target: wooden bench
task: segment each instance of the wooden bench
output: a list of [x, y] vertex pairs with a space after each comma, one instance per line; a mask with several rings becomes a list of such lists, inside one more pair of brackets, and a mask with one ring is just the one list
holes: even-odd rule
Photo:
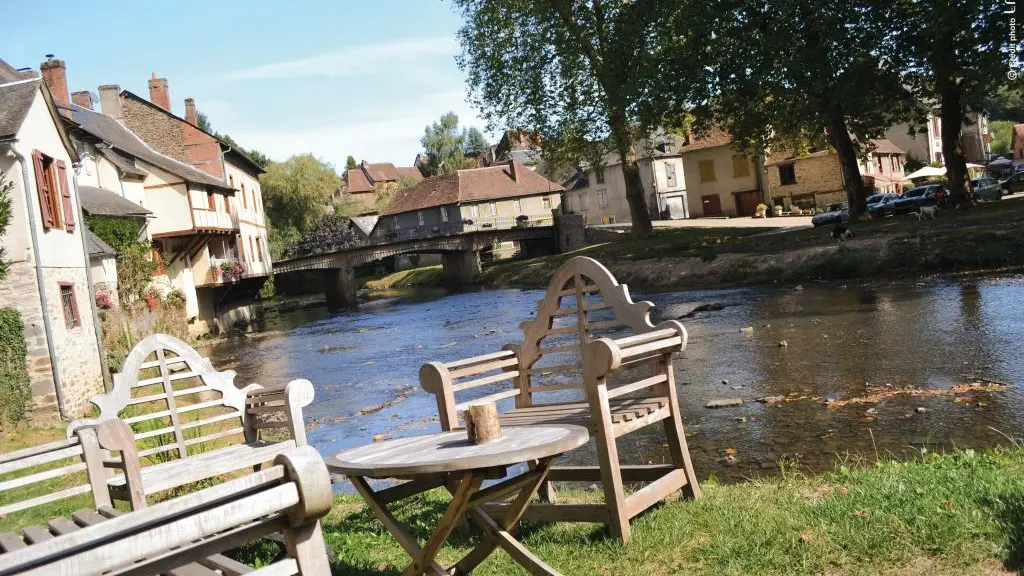
[[[686, 443], [672, 368], [671, 355], [686, 348], [687, 334], [681, 323], [671, 320], [654, 327], [649, 318], [652, 302], [633, 302], [625, 285], [620, 285], [603, 265], [588, 257], [572, 257], [555, 272], [534, 319], [521, 323], [524, 339], [522, 345], [508, 345], [500, 352], [446, 363], [430, 362], [420, 370], [421, 386], [436, 397], [442, 430], [461, 428], [458, 414], [472, 404], [487, 402], [513, 405], [501, 415], [502, 426], [527, 426], [556, 423], [585, 425], [597, 442], [598, 467], [553, 467], [549, 480], [602, 482], [606, 504], [557, 504], [550, 484], [542, 492], [550, 502], [529, 507], [526, 519], [605, 522], [614, 536], [628, 542], [630, 535], [629, 519], [680, 489], [687, 497], [701, 497]], [[671, 463], [666, 465], [622, 466], [619, 460], [616, 438], [659, 422], [663, 423]], [[623, 482], [650, 482], [646, 486], [626, 496]], [[464, 398], [472, 390], [475, 397]], [[465, 399], [457, 402], [456, 393]]]
[[[26, 540], [14, 542], [9, 537], [0, 558], [0, 576], [135, 574], [139, 575], [162, 574], [181, 576], [256, 574], [329, 576], [330, 570], [319, 519], [331, 509], [332, 495], [328, 473], [323, 460], [311, 446], [291, 448], [275, 456], [273, 466], [241, 478], [125, 514], [103, 505], [96, 511], [81, 510], [71, 518], [51, 521], [47, 530], [24, 530]], [[256, 571], [216, 553], [275, 532], [284, 532], [288, 557]], [[116, 420], [103, 423], [99, 429], [100, 443], [133, 435], [125, 423]], [[129, 485], [140, 482], [137, 467], [130, 466]]]
[[[253, 383], [239, 390], [234, 383], [235, 371], [216, 371], [209, 361], [179, 339], [163, 334], [156, 334], [143, 339], [128, 354], [121, 372], [113, 376], [113, 390], [90, 400], [101, 410], [98, 419], [74, 422], [71, 426], [97, 425], [107, 420], [120, 419], [132, 427], [139, 457], [142, 461], [141, 488], [143, 496], [179, 487], [271, 461], [282, 451], [307, 444], [301, 409], [313, 402], [314, 390], [309, 380], [293, 380], [282, 388], [268, 389]], [[125, 478], [122, 474], [108, 480], [112, 498], [137, 503], [127, 490]], [[288, 433], [285, 439], [263, 438], [266, 430], [279, 430]]]

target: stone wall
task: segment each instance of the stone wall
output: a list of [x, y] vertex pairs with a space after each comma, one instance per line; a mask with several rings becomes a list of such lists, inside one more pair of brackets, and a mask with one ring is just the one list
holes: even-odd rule
[[[102, 371], [94, 329], [84, 268], [44, 268], [43, 275], [48, 301], [48, 311], [58, 363], [66, 415], [71, 418], [81, 416], [88, 405], [88, 398], [103, 391]], [[59, 415], [52, 367], [49, 355], [37, 282], [34, 267], [24, 262], [17, 262], [12, 265], [7, 277], [0, 285], [0, 301], [18, 310], [22, 314], [27, 351], [27, 365], [32, 393], [31, 417], [36, 420], [54, 420]], [[60, 297], [60, 282], [73, 283], [81, 325], [70, 329], [66, 327]]]
[[778, 165], [767, 166], [767, 172], [764, 179], [764, 184], [774, 203], [781, 200], [787, 208], [792, 206], [792, 197], [813, 194], [818, 208], [824, 208], [826, 204], [845, 199], [845, 195], [839, 162], [837, 154], [828, 154], [809, 158], [797, 159], [792, 162], [795, 168], [796, 184], [781, 185]]
[[585, 235], [584, 216], [579, 214], [555, 214], [554, 220], [555, 224], [556, 248], [559, 253], [574, 251], [583, 248], [587, 243]]
[[181, 129], [178, 120], [165, 113], [131, 97], [124, 97], [120, 100], [126, 126], [153, 148], [166, 155], [188, 164], [189, 159], [186, 147], [183, 141]]

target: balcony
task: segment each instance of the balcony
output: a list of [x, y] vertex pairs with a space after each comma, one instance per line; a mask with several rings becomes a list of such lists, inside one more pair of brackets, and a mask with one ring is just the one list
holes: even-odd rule
[[211, 265], [202, 284], [203, 285], [219, 284], [236, 282], [241, 279], [247, 277], [247, 271], [244, 264], [236, 259], [230, 259], [210, 258]]
[[202, 209], [192, 209], [194, 227], [198, 230], [214, 230], [231, 231], [238, 230], [238, 220], [236, 215], [227, 212]]
[[463, 220], [458, 222], [447, 222], [432, 226], [418, 226], [406, 229], [387, 229], [379, 228], [375, 231], [370, 243], [375, 244], [390, 243], [409, 240], [447, 236], [472, 232], [548, 226], [553, 226], [553, 217], [549, 214], [543, 215], [521, 215], [517, 217], [487, 217]]

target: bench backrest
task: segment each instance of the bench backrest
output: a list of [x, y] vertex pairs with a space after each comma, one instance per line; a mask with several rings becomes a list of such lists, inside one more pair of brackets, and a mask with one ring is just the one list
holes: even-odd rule
[[0, 519], [10, 514], [73, 497], [93, 491], [94, 506], [109, 505], [110, 501], [106, 486], [106, 474], [103, 468], [95, 431], [90, 428], [76, 430], [70, 438], [0, 455]]
[[216, 371], [210, 362], [181, 340], [165, 334], [154, 334], [140, 341], [127, 356], [121, 372], [113, 376], [113, 389], [109, 392], [90, 399], [100, 410], [98, 421], [120, 418], [132, 427], [138, 447], [138, 454], [144, 464], [182, 458], [211, 450], [224, 444], [255, 440], [256, 431], [246, 413], [247, 392], [261, 388], [254, 383], [241, 390], [234, 385], [235, 371]]
[[111, 573], [162, 574], [260, 537], [283, 532], [289, 557], [262, 569], [273, 574], [300, 574], [312, 576], [329, 576], [330, 569], [319, 521], [331, 508], [332, 496], [329, 474], [322, 459], [312, 447], [304, 446], [285, 451], [276, 458], [273, 466], [247, 476], [126, 514], [114, 517], [0, 556], [0, 576], [72, 574], [85, 576]]

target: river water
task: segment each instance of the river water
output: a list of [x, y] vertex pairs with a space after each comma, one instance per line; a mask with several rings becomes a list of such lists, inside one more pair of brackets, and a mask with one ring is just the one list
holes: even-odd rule
[[[699, 477], [734, 482], [754, 475], [778, 473], [781, 460], [811, 471], [831, 470], [839, 461], [888, 455], [905, 458], [924, 450], [992, 446], [1020, 436], [1024, 419], [1024, 353], [1024, 276], [1007, 276], [896, 284], [884, 283], [633, 294], [656, 303], [653, 321], [676, 318], [707, 302], [726, 305], [682, 320], [690, 335], [690, 345], [675, 361], [676, 379], [691, 454]], [[424, 363], [489, 353], [521, 338], [517, 325], [532, 316], [543, 291], [503, 289], [460, 293], [428, 292], [370, 301], [355, 312], [329, 314], [322, 303], [308, 302], [270, 310], [261, 333], [214, 343], [202, 350], [218, 369], [236, 369], [239, 386], [253, 382], [276, 384], [300, 377], [310, 379], [316, 388], [316, 402], [305, 411], [311, 443], [325, 454], [380, 438], [438, 431], [434, 398], [418, 387], [418, 368]], [[661, 463], [666, 459], [662, 427], [653, 426], [620, 439], [620, 453], [625, 463]], [[896, 395], [874, 403], [847, 403], [875, 388], [943, 390], [981, 378], [1010, 384], [1006, 390], [930, 396]], [[719, 409], [704, 408], [709, 399], [743, 398], [743, 406]], [[595, 463], [592, 448], [573, 452], [572, 463]], [[758, 397], [785, 395], [793, 401], [762, 405]]]

